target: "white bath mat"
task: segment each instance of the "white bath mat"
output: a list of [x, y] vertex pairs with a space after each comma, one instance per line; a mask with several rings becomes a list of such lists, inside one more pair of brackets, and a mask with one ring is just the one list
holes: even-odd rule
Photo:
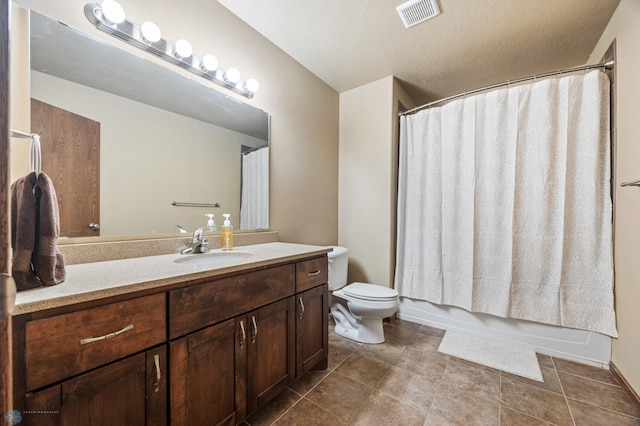
[[544, 381], [535, 351], [479, 337], [453, 331], [447, 331], [437, 351], [503, 371], [541, 382]]

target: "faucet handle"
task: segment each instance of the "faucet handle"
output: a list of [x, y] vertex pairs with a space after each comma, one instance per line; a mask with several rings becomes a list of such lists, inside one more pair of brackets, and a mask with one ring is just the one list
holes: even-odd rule
[[203, 227], [199, 227], [194, 231], [193, 238], [193, 243], [200, 243], [202, 239]]

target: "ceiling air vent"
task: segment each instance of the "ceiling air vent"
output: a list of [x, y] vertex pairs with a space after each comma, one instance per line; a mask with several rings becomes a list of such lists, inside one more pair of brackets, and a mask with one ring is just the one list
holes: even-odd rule
[[408, 28], [434, 17], [440, 14], [440, 10], [437, 3], [437, 0], [410, 0], [400, 5], [396, 9], [400, 16], [400, 17], [406, 28]]

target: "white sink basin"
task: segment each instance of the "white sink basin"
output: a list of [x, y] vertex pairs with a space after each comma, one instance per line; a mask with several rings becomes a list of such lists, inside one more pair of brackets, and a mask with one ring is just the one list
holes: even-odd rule
[[254, 256], [254, 253], [242, 251], [230, 250], [232, 251], [214, 251], [202, 254], [185, 255], [185, 256], [175, 259], [173, 263], [184, 264], [196, 264], [213, 265], [227, 263], [246, 259]]

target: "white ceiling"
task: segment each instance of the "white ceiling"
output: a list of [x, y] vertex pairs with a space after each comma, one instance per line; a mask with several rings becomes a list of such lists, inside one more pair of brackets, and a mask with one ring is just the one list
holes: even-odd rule
[[396, 76], [417, 104], [499, 82], [585, 64], [620, 0], [439, 0], [441, 15], [406, 30], [395, 9], [404, 0], [217, 0], [223, 5], [336, 90], [342, 92], [391, 75]]

